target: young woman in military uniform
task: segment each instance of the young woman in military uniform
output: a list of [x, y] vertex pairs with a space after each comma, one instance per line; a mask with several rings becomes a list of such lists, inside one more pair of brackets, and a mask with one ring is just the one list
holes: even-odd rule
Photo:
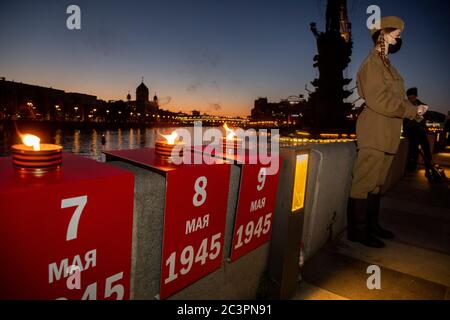
[[353, 179], [347, 214], [348, 222], [348, 239], [372, 247], [381, 248], [385, 246], [384, 242], [377, 238], [388, 239], [394, 238], [394, 234], [380, 226], [378, 221], [380, 206], [380, 190], [385, 181], [394, 156], [398, 150], [400, 139], [402, 122], [404, 118], [413, 119], [421, 116], [427, 111], [427, 106], [415, 106], [406, 99], [404, 81], [399, 73], [390, 63], [388, 54], [395, 53], [400, 49], [402, 42], [400, 35], [404, 28], [404, 23], [399, 17], [385, 17], [381, 19], [381, 29], [372, 29], [371, 33], [375, 46], [360, 67], [357, 76], [358, 93], [365, 101], [366, 106], [358, 118], [356, 128], [358, 151], [358, 155], [353, 171]]

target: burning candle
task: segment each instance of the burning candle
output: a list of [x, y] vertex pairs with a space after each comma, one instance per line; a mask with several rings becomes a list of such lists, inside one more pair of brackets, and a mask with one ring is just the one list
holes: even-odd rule
[[30, 134], [26, 134], [22, 136], [22, 138], [23, 144], [26, 146], [33, 147], [34, 152], [35, 151], [39, 151], [40, 149], [40, 138], [36, 136]]
[[12, 146], [12, 162], [15, 167], [21, 171], [37, 173], [58, 169], [62, 163], [62, 146], [50, 144], [40, 144], [40, 138], [36, 136], [28, 134], [20, 135], [23, 144], [17, 144]]
[[[170, 135], [166, 135], [160, 134], [165, 140], [160, 140], [155, 142], [155, 151], [156, 155], [157, 155], [164, 158], [171, 158], [172, 156], [172, 152], [175, 147], [182, 144], [182, 142], [177, 141], [178, 135], [174, 130]], [[183, 150], [182, 147], [179, 153], [179, 157], [183, 155]]]
[[234, 130], [230, 129], [226, 123], [225, 122], [224, 126], [223, 126], [226, 132], [226, 140], [234, 140], [236, 136], [236, 132], [235, 134]]
[[234, 154], [239, 142], [242, 140], [238, 138], [234, 130], [230, 129], [226, 123], [223, 125], [224, 128], [227, 136], [222, 138], [223, 151], [225, 154], [230, 153], [230, 154]]

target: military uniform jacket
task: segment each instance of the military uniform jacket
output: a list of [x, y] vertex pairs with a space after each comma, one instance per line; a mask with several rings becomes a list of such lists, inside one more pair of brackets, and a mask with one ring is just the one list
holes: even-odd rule
[[356, 128], [358, 148], [368, 147], [392, 154], [397, 153], [400, 140], [402, 122], [404, 118], [414, 119], [417, 112], [417, 107], [413, 106], [405, 97], [406, 93], [403, 79], [398, 72], [393, 66], [387, 67], [384, 64], [376, 49], [373, 49], [369, 55], [361, 65], [357, 75], [357, 86], [360, 97], [364, 99], [366, 106], [358, 118]]

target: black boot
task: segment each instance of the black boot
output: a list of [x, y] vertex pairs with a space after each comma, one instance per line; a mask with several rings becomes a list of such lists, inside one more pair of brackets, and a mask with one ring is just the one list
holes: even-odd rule
[[367, 199], [359, 199], [349, 198], [348, 202], [347, 215], [348, 226], [347, 233], [348, 240], [355, 242], [358, 242], [366, 246], [374, 248], [382, 248], [386, 245], [382, 241], [378, 239], [369, 232], [367, 221]]
[[368, 200], [368, 224], [369, 232], [374, 235], [380, 238], [385, 239], [392, 239], [396, 236], [392, 232], [381, 227], [379, 223], [380, 203], [381, 198], [380, 194], [375, 194], [369, 193]]
[[425, 176], [429, 181], [430, 183], [434, 183], [438, 184], [443, 182], [443, 179], [438, 169], [432, 166], [430, 167], [426, 167], [425, 172], [426, 170]]

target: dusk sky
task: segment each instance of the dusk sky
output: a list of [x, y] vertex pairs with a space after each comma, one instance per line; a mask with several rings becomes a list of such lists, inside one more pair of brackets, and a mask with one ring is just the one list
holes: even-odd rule
[[[317, 70], [312, 67], [312, 60], [316, 52], [315, 40], [309, 29], [310, 22], [317, 22], [319, 31], [324, 31], [326, 0], [229, 0], [93, 1], [40, 1], [0, 0], [0, 77], [16, 81], [95, 95], [104, 100], [125, 100], [128, 90], [135, 99], [135, 89], [143, 77], [152, 97], [156, 91], [163, 104], [162, 109], [189, 111], [196, 109], [212, 114], [248, 116], [255, 99], [261, 96], [277, 101], [295, 94], [305, 94], [305, 83], [312, 90], [311, 82], [317, 75]], [[383, 15], [398, 15], [406, 21], [402, 50], [390, 58], [404, 78], [407, 86], [418, 86], [421, 100], [427, 102], [433, 110], [445, 113], [450, 110], [450, 67], [449, 56], [450, 8], [448, 0], [400, 1], [348, 0], [349, 18], [353, 25], [354, 48], [351, 65], [346, 72], [346, 76], [354, 78], [360, 64], [373, 46], [366, 25], [366, 8], [372, 4], [380, 5]], [[81, 7], [81, 30], [72, 31], [66, 28], [66, 7], [74, 3]]]

